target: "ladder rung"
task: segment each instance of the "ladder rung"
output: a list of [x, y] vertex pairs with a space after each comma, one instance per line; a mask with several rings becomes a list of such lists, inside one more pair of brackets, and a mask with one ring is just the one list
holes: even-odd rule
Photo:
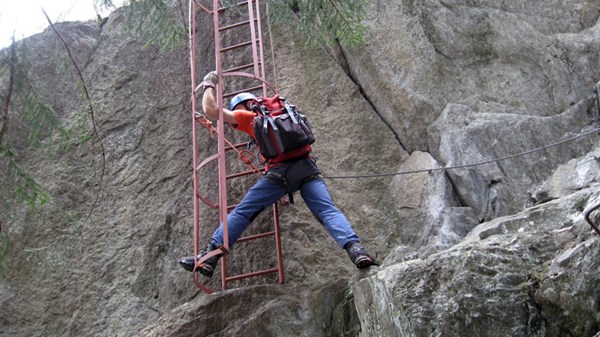
[[[225, 98], [233, 96], [239, 93], [251, 91], [261, 89], [263, 85], [259, 85], [257, 86], [230, 93], [224, 95], [223, 97]], [[247, 65], [246, 65], [234, 68], [228, 70], [223, 72], [225, 74], [229, 72], [232, 72], [244, 69], [252, 68], [255, 64], [249, 64]], [[200, 83], [194, 90], [194, 94], [197, 94], [202, 87]], [[262, 63], [258, 62], [259, 66], [260, 65]]]
[[[238, 27], [249, 24], [250, 22], [250, 20], [245, 20], [247, 21], [238, 22], [240, 23], [232, 24], [227, 26], [221, 27], [220, 26], [219, 31], [223, 31]], [[257, 21], [256, 17], [253, 21]]]
[[237, 243], [241, 242], [248, 241], [261, 238], [267, 237], [275, 235], [275, 231], [269, 231], [271, 232], [267, 232], [259, 234], [243, 237], [238, 239], [237, 242]]
[[[227, 10], [235, 7], [236, 6], [243, 6], [248, 4], [248, 2], [246, 1], [242, 1], [240, 2], [239, 2], [235, 5], [230, 6], [226, 7], [220, 7], [218, 10], [219, 12]], [[254, 1], [255, 0], [251, 1], [254, 2]]]
[[258, 173], [264, 170], [261, 168], [262, 169], [248, 170], [226, 176], [226, 178], [227, 180], [240, 177], [246, 176]]
[[232, 147], [231, 145], [225, 147], [225, 151], [233, 150], [235, 147], [236, 149], [239, 148], [248, 147], [250, 142], [248, 141], [249, 142], [244, 142], [236, 144], [235, 143]]
[[[249, 63], [251, 64], [248, 64], [240, 66], [226, 70], [223, 72], [226, 73], [230, 72], [239, 71], [244, 69], [248, 69], [254, 67], [254, 63]], [[256, 63], [259, 65], [261, 65], [261, 62], [259, 61]]]
[[258, 85], [258, 86], [248, 88], [225, 94], [222, 96], [225, 98], [237, 95], [237, 94], [245, 92], [250, 92], [256, 90], [262, 89], [263, 88], [262, 85]]
[[271, 268], [273, 269], [269, 269], [246, 274], [229, 277], [226, 278], [227, 281], [234, 281], [246, 278], [254, 277], [277, 272], [279, 271], [278, 268]]
[[[249, 41], [235, 45], [230, 46], [225, 48], [220, 49], [220, 52], [224, 52], [239, 48], [247, 46], [252, 45], [252, 41]], [[259, 43], [261, 42], [257, 40], [257, 43]]]

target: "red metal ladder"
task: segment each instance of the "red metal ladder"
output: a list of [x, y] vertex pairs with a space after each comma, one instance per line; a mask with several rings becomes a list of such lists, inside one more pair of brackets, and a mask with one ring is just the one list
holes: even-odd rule
[[[191, 99], [193, 123], [193, 160], [194, 170], [193, 174], [194, 204], [194, 256], [198, 256], [200, 239], [200, 202], [204, 202], [208, 206], [219, 211], [220, 222], [224, 224], [224, 246], [208, 254], [196, 261], [196, 266], [200, 266], [205, 260], [215, 255], [228, 252], [229, 248], [227, 214], [236, 206], [228, 205], [227, 190], [227, 180], [259, 173], [265, 170], [264, 166], [257, 167], [251, 163], [257, 157], [248, 150], [244, 150], [248, 143], [233, 144], [224, 136], [225, 125], [223, 118], [223, 99], [241, 92], [253, 92], [260, 96], [268, 96], [268, 91], [277, 91], [266, 79], [262, 24], [260, 15], [261, 5], [259, 0], [249, 0], [238, 3], [234, 6], [224, 7], [221, 1], [213, 0], [211, 9], [201, 3], [210, 1], [190, 0], [189, 7], [189, 37], [192, 98]], [[216, 89], [216, 96], [219, 113], [216, 129], [202, 114], [198, 113], [198, 100], [202, 100], [202, 90], [199, 86], [196, 72], [198, 39], [203, 38], [197, 35], [199, 19], [203, 15], [212, 16], [214, 34], [215, 68], [219, 77], [219, 82]], [[228, 282], [277, 272], [279, 284], [284, 282], [284, 275], [281, 248], [279, 214], [277, 202], [272, 207], [274, 229], [268, 232], [240, 238], [238, 243], [274, 236], [277, 262], [277, 267], [229, 277], [227, 273], [227, 255], [221, 258], [221, 288], [226, 291]], [[218, 171], [218, 202], [212, 202], [199, 191], [200, 172], [207, 164], [217, 161]], [[217, 152], [199, 163], [198, 138], [198, 126], [208, 129], [211, 135], [217, 134]], [[246, 171], [228, 174], [226, 155], [228, 151], [235, 151], [248, 167]], [[245, 53], [251, 52], [251, 61], [223, 70], [223, 57], [233, 53]], [[248, 40], [221, 47], [222, 36], [228, 32], [241, 29], [250, 35]], [[223, 80], [234, 77], [242, 78], [242, 86], [225, 93]], [[197, 287], [208, 293], [214, 292], [203, 283], [200, 274], [194, 272], [194, 281]], [[230, 16], [239, 16], [236, 22], [226, 24], [226, 11], [237, 11]]]

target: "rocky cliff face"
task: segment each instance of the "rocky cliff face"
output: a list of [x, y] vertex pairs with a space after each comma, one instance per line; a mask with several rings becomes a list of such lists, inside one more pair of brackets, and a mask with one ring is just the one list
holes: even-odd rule
[[[325, 176], [405, 172], [376, 178], [327, 179], [333, 196], [369, 249], [382, 261], [382, 266], [358, 273], [301, 202], [282, 209], [283, 243], [286, 283], [281, 286], [268, 277], [231, 284], [234, 289], [209, 295], [197, 291], [190, 275], [175, 265], [178, 257], [192, 253], [191, 125], [188, 51], [158, 52], [122, 30], [124, 15], [115, 12], [101, 29], [93, 23], [58, 24], [82, 69], [90, 91], [106, 159], [105, 173], [100, 186], [101, 152], [98, 141], [87, 141], [80, 149], [57, 154], [33, 153], [22, 161], [55, 197], [45, 221], [22, 209], [8, 228], [14, 246], [6, 264], [9, 274], [0, 284], [0, 336], [565, 336], [598, 336], [600, 329], [599, 261], [600, 239], [582, 217], [583, 212], [600, 201], [597, 139], [595, 133], [566, 141], [596, 128], [598, 109], [593, 89], [600, 76], [600, 5], [594, 1], [377, 1], [369, 2], [367, 44], [359, 48], [303, 48], [303, 39], [280, 27], [274, 30], [279, 90], [309, 114], [318, 139], [314, 148]], [[87, 108], [63, 50], [52, 30], [27, 39], [32, 73], [37, 74], [36, 88], [65, 119]], [[231, 272], [247, 271], [273, 261], [270, 245], [239, 246], [231, 254]], [[207, 38], [200, 75], [212, 69], [211, 40]], [[215, 141], [206, 134], [199, 140], [205, 156], [216, 149]], [[241, 197], [251, 180], [231, 187], [232, 198]], [[203, 208], [203, 219], [216, 225], [216, 215]], [[214, 188], [209, 171], [201, 187]], [[88, 215], [100, 187], [99, 202]]]

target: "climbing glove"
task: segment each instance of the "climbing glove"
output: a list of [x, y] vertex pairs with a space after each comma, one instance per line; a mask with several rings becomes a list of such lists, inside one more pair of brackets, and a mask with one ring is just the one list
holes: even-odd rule
[[203, 81], [200, 85], [203, 89], [203, 91], [205, 91], [207, 87], [211, 87], [214, 89], [218, 83], [218, 76], [216, 72], [217, 71], [211, 71], [204, 77]]

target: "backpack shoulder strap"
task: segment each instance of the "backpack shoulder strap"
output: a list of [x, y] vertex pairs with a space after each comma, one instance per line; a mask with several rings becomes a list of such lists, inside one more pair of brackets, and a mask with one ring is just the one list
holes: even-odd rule
[[297, 113], [294, 105], [290, 105], [285, 98], [281, 97], [280, 98], [284, 106], [286, 111], [292, 120], [294, 124], [298, 124], [298, 119], [297, 121], [296, 115]]
[[258, 99], [257, 101], [260, 114], [264, 117], [262, 129], [265, 134], [268, 130], [268, 123], [269, 125], [270, 123], [274, 130], [278, 130], [278, 129], [273, 120], [270, 116], [270, 111], [268, 110], [267, 109], [263, 103], [262, 99]]

